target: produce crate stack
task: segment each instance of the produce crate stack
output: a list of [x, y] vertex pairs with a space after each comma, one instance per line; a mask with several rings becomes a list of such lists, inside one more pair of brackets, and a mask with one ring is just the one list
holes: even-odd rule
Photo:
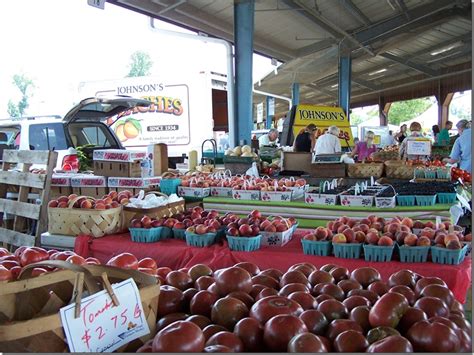
[[142, 177], [141, 162], [148, 154], [143, 151], [119, 150], [111, 149], [109, 150], [95, 150], [93, 153], [93, 165], [95, 174], [110, 177]]
[[52, 174], [51, 187], [49, 196], [49, 200], [57, 198], [61, 196], [67, 196], [72, 193], [71, 178], [72, 174]]
[[107, 178], [103, 176], [90, 175], [82, 174], [75, 174], [71, 179], [71, 184], [73, 193], [79, 196], [89, 196], [95, 198], [100, 198], [108, 193], [107, 182]]

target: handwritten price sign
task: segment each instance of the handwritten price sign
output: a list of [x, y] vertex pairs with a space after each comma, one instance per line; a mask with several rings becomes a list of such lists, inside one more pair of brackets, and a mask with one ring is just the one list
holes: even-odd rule
[[105, 290], [101, 291], [82, 300], [79, 318], [75, 318], [75, 307], [74, 303], [60, 309], [61, 321], [68, 341], [70, 352], [111, 352], [135, 339], [150, 333], [144, 314], [138, 289], [133, 279], [128, 279], [119, 283], [111, 285], [120, 304], [114, 307], [113, 301]]

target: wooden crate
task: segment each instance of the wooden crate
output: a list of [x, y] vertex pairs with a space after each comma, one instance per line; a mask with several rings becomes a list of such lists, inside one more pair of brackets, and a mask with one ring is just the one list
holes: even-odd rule
[[[11, 249], [18, 246], [31, 246], [40, 244], [40, 235], [47, 230], [47, 206], [51, 185], [51, 179], [52, 173], [57, 161], [57, 152], [51, 151], [26, 151], [4, 150], [2, 169], [0, 172], [0, 211], [1, 215], [8, 214], [14, 216], [13, 225], [8, 227], [4, 222], [0, 230], [0, 240], [7, 248]], [[16, 200], [8, 199], [7, 196], [8, 185], [18, 186], [18, 196]], [[46, 166], [46, 174], [38, 174], [30, 173], [29, 170], [33, 164]], [[34, 200], [28, 199], [28, 194], [31, 189], [37, 189], [39, 204]], [[21, 171], [8, 171], [15, 165], [21, 167]]]

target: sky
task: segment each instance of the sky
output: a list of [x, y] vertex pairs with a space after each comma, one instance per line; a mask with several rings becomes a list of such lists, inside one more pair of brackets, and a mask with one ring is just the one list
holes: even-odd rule
[[[32, 115], [65, 114], [76, 100], [79, 82], [118, 79], [125, 77], [128, 72], [131, 54], [138, 50], [147, 52], [151, 56], [153, 63], [151, 74], [159, 77], [161, 73], [173, 71], [197, 71], [208, 70], [226, 74], [226, 51], [223, 45], [207, 43], [159, 34], [151, 29], [148, 17], [106, 2], [104, 11], [88, 5], [86, 0], [16, 0], [14, 1], [0, 1], [0, 12], [3, 16], [0, 25], [2, 53], [0, 57], [0, 118], [8, 117], [7, 104], [11, 98], [15, 103], [21, 98], [20, 93], [12, 83], [13, 75], [22, 73], [33, 80], [35, 86], [26, 114]], [[274, 69], [270, 59], [259, 55], [254, 55], [253, 77], [255, 82]], [[155, 20], [155, 26], [162, 29], [192, 33], [179, 27]]]

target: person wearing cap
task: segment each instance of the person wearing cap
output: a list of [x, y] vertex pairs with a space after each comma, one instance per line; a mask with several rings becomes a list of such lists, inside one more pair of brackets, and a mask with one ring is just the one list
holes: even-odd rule
[[338, 138], [340, 130], [337, 126], [330, 126], [325, 134], [319, 137], [316, 141], [315, 147], [315, 151], [316, 155], [327, 154], [332, 154], [341, 153], [341, 146], [339, 138]]
[[294, 152], [312, 152], [314, 148], [315, 141], [317, 130], [316, 125], [311, 123], [304, 128], [297, 136], [295, 140], [294, 147]]
[[418, 139], [416, 138], [421, 138], [423, 137], [421, 124], [417, 122], [412, 122], [410, 125], [409, 129], [410, 131], [410, 135], [406, 137], [400, 145], [399, 150], [399, 154], [402, 160], [403, 159], [414, 160], [418, 159], [425, 160], [429, 158], [429, 156], [413, 155], [408, 155], [407, 150], [409, 140], [410, 141]]
[[274, 128], [271, 128], [268, 133], [263, 135], [258, 138], [259, 142], [259, 146], [260, 148], [265, 146], [276, 145], [278, 140], [279, 134], [278, 130]]
[[459, 135], [454, 144], [449, 158], [443, 160], [451, 164], [458, 163], [460, 168], [467, 171], [471, 174], [471, 122], [464, 119], [459, 121], [456, 125]]

